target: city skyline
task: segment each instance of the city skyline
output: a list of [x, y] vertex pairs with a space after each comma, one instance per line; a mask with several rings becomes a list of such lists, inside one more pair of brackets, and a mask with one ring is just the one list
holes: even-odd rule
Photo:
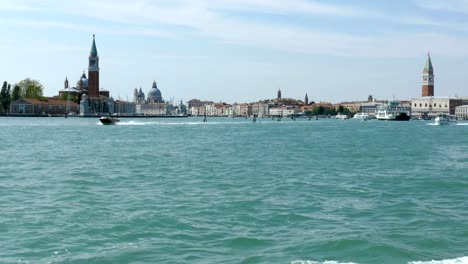
[[251, 102], [274, 97], [278, 89], [282, 90], [284, 97], [301, 98], [307, 93], [311, 100], [336, 102], [365, 99], [370, 94], [379, 99], [409, 99], [420, 96], [421, 78], [428, 50], [434, 63], [436, 95], [458, 96], [467, 95], [468, 88], [463, 79], [468, 67], [468, 39], [466, 35], [468, 1], [454, 1], [442, 4], [436, 1], [396, 1], [391, 4], [362, 1], [354, 5], [344, 5], [334, 1], [307, 1], [297, 0], [286, 3], [274, 0], [232, 1], [138, 1], [133, 4], [122, 1], [75, 1], [49, 1], [3, 1], [0, 5], [1, 22], [5, 25], [0, 31], [7, 38], [0, 46], [0, 53], [4, 61], [0, 67], [4, 80], [13, 83], [28, 77], [40, 80], [45, 87], [44, 94], [48, 96], [56, 95], [66, 76], [72, 83], [81, 76], [73, 76], [86, 69], [90, 38], [95, 33], [99, 50], [101, 73], [101, 88], [109, 90], [113, 97], [131, 100], [134, 88], [142, 88], [146, 94], [155, 79], [165, 98], [188, 101], [193, 98], [231, 103], [238, 102]]

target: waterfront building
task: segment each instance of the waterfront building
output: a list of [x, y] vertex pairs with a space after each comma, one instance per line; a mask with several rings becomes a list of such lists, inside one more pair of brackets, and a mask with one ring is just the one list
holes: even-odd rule
[[264, 117], [269, 115], [269, 106], [268, 101], [261, 101], [252, 104], [252, 115], [255, 116], [260, 117]]
[[422, 81], [422, 97], [427, 97], [427, 96], [431, 97], [434, 96], [434, 71], [433, 66], [431, 60], [430, 54], [428, 52], [427, 59], [425, 66], [423, 70]]
[[59, 100], [51, 98], [46, 98], [44, 99], [21, 99], [17, 100], [10, 105], [10, 114], [13, 115], [64, 115], [68, 113], [78, 113], [79, 109], [79, 105], [76, 103], [71, 101], [69, 102], [63, 100]]
[[[65, 89], [59, 90], [59, 98], [63, 100], [70, 100], [80, 104], [82, 107], [86, 106], [90, 108], [79, 112], [80, 114], [87, 115], [97, 115], [105, 113], [112, 112], [113, 105], [113, 100], [110, 96], [110, 91], [100, 88], [99, 75], [100, 70], [99, 65], [99, 58], [96, 45], [95, 36], [93, 33], [93, 39], [90, 53], [88, 57], [88, 78], [84, 72], [83, 72], [77, 82], [75, 87], [69, 87], [68, 78], [65, 79], [64, 88]], [[87, 104], [83, 102], [83, 95], [86, 95]]]
[[385, 102], [379, 102], [373, 101], [375, 102], [370, 102], [362, 103], [361, 106], [360, 112], [367, 114], [371, 116], [375, 116], [378, 109], [387, 103]]
[[146, 101], [145, 95], [141, 88], [141, 86], [139, 90], [136, 88], [134, 90], [134, 98], [133, 102], [136, 103], [145, 103]]
[[430, 96], [418, 98], [411, 100], [412, 116], [429, 116], [433, 117], [442, 114], [448, 114], [455, 115], [455, 108], [463, 104], [463, 100], [460, 98], [438, 96], [440, 97]]
[[457, 119], [468, 120], [468, 105], [463, 105], [455, 108], [455, 114], [457, 118]]
[[388, 101], [384, 100], [375, 100], [373, 96], [369, 95], [367, 101], [356, 101], [342, 102], [334, 105], [337, 110], [340, 105], [354, 113], [361, 112], [366, 112], [364, 113], [375, 115], [375, 113], [378, 107], [384, 104], [388, 103]]
[[239, 116], [243, 117], [247, 117], [252, 115], [252, 106], [249, 104], [245, 104], [245, 103], [243, 104], [239, 104]]
[[161, 92], [157, 86], [156, 81], [154, 81], [146, 99], [145, 100], [145, 95], [140, 87], [138, 92], [135, 88], [134, 92], [135, 112], [138, 115], [146, 115], [150, 116], [155, 115], [168, 115], [173, 113], [173, 107], [162, 99], [162, 95]]
[[79, 102], [79, 99], [82, 93], [77, 87], [69, 87], [69, 82], [67, 77], [66, 76], [64, 83], [64, 88], [61, 90], [59, 90], [59, 98], [62, 100], [70, 100], [75, 102]]
[[160, 90], [159, 90], [157, 86], [156, 81], [154, 81], [151, 89], [148, 94], [147, 101], [147, 103], [164, 103], [164, 100], [162, 99], [162, 95]]
[[118, 115], [132, 115], [136, 114], [136, 103], [132, 102], [129, 102], [120, 100], [116, 100], [114, 103], [114, 113]]

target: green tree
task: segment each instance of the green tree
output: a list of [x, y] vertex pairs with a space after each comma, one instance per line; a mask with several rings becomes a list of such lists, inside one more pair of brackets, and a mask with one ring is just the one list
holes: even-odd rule
[[17, 83], [20, 88], [20, 97], [25, 98], [32, 98], [41, 99], [43, 96], [43, 87], [41, 83], [37, 80], [29, 79], [31, 78], [27, 78]]
[[2, 87], [0, 91], [0, 112], [4, 113], [3, 105], [3, 101], [6, 91], [7, 87], [7, 83], [8, 82], [4, 81]]
[[312, 114], [315, 115], [323, 115], [325, 111], [324, 110], [323, 106], [316, 106], [312, 108]]
[[344, 112], [344, 107], [341, 105], [340, 104], [337, 111], [339, 112], [337, 113], [341, 113], [340, 114]]
[[337, 114], [337, 110], [334, 108], [327, 108], [326, 110], [325, 108], [324, 114], [327, 115], [332, 115], [332, 116]]
[[21, 89], [19, 85], [15, 84], [15, 85], [11, 94], [11, 101], [13, 102], [20, 99], [21, 97]]
[[9, 84], [5, 81], [2, 86], [0, 93], [0, 112], [8, 112], [10, 106], [11, 100], [10, 96], [11, 84]]

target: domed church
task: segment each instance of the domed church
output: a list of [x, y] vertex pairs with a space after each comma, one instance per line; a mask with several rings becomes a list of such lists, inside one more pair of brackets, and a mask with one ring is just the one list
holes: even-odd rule
[[147, 102], [150, 103], [162, 103], [165, 101], [162, 99], [162, 95], [161, 92], [158, 88], [156, 82], [157, 81], [154, 81], [152, 87], [152, 88], [149, 92], [147, 98]]
[[152, 87], [148, 93], [146, 100], [144, 94], [140, 88], [139, 92], [136, 88], [134, 91], [134, 101], [136, 104], [136, 113], [146, 115], [167, 115], [169, 105], [162, 100], [162, 95], [160, 91], [157, 86], [156, 81], [154, 81]]

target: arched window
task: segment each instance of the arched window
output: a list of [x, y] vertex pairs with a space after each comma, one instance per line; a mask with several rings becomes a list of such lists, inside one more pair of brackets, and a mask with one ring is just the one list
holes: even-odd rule
[[434, 103], [434, 107], [436, 107], [436, 103]]
[[439, 104], [439, 108], [441, 108], [441, 104]]
[[426, 102], [425, 107], [427, 107], [427, 103]]
[[420, 107], [422, 107], [422, 103], [420, 103]]
[[417, 104], [415, 102], [414, 106], [417, 107]]

